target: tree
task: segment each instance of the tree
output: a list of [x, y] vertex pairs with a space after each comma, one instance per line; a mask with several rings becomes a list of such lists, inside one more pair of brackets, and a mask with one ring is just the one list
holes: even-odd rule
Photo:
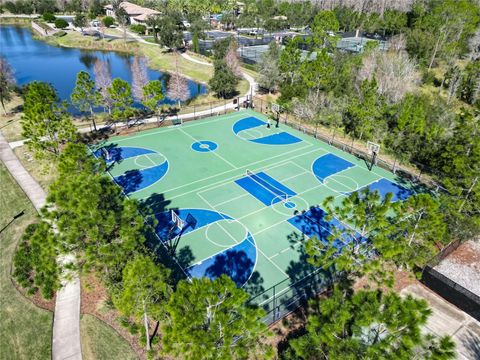
[[228, 98], [233, 96], [236, 91], [236, 87], [238, 83], [238, 79], [235, 75], [223, 60], [216, 60], [214, 64], [214, 73], [213, 77], [209, 81], [209, 86], [212, 91], [216, 93], [217, 97], [224, 98]]
[[114, 18], [109, 16], [107, 16], [102, 19], [102, 23], [103, 23], [105, 27], [109, 28], [110, 27], [114, 24]]
[[135, 100], [141, 101], [143, 96], [143, 88], [147, 85], [148, 81], [147, 66], [147, 59], [143, 57], [136, 55], [133, 61], [131, 66], [132, 78], [132, 93]]
[[151, 350], [149, 327], [151, 319], [159, 320], [164, 318], [164, 306], [171, 293], [171, 288], [168, 282], [170, 271], [161, 265], [154, 262], [150, 256], [140, 255], [136, 255], [133, 259], [128, 261], [123, 270], [121, 291], [113, 297], [113, 302], [123, 315], [136, 317], [138, 319], [143, 319], [147, 351]]
[[61, 144], [76, 140], [76, 129], [71, 120], [63, 105], [59, 105], [57, 94], [51, 85], [40, 82], [32, 82], [26, 86], [24, 98], [24, 112], [21, 120], [22, 128], [22, 135], [28, 139], [26, 145], [34, 152], [36, 157], [55, 156], [59, 156]]
[[[393, 209], [392, 194], [387, 194], [382, 200], [378, 192], [372, 192], [367, 188], [353, 193], [343, 199], [340, 205], [335, 205], [333, 197], [327, 197], [322, 206], [326, 212], [320, 220], [320, 224], [327, 222], [325, 225], [331, 234], [325, 238], [311, 237], [306, 244], [306, 252], [308, 256], [308, 262], [315, 266], [327, 269], [333, 269], [340, 274], [347, 283], [365, 275], [370, 275], [375, 281], [391, 283], [390, 273], [386, 273], [379, 259], [371, 255], [378, 248], [383, 248], [384, 244], [392, 241], [388, 238], [391, 224], [391, 213]], [[328, 223], [334, 218], [348, 226], [332, 225]], [[315, 222], [312, 226], [319, 226]]]
[[269, 93], [278, 91], [283, 78], [279, 66], [279, 62], [281, 51], [280, 47], [276, 41], [272, 41], [269, 45], [267, 52], [263, 53], [260, 60], [257, 64], [257, 70], [259, 74], [258, 84], [262, 88], [268, 90]]
[[365, 80], [361, 84], [359, 94], [351, 100], [350, 104], [347, 108], [344, 120], [346, 132], [351, 134], [352, 138], [363, 139], [369, 139], [373, 138], [380, 139], [385, 129], [386, 124], [383, 119], [382, 116], [384, 109], [383, 99], [377, 94], [377, 84], [374, 77], [371, 81]]
[[194, 279], [190, 282], [186, 281], [181, 281], [167, 304], [166, 309], [169, 320], [163, 329], [162, 343], [164, 352], [176, 358], [191, 359], [197, 359], [200, 353], [204, 359], [245, 359], [254, 354], [256, 358], [269, 358], [273, 355], [270, 347], [262, 344], [261, 340], [267, 333], [267, 327], [260, 321], [264, 313], [261, 309], [247, 307], [245, 303], [249, 297], [247, 293], [237, 287], [229, 277], [224, 275], [212, 281], [206, 278]]
[[420, 81], [420, 76], [416, 69], [417, 65], [415, 61], [409, 58], [406, 52], [389, 51], [387, 52], [376, 49], [364, 55], [363, 61], [363, 65], [359, 73], [359, 79], [362, 81], [367, 79], [370, 81], [375, 78], [377, 85], [377, 92], [386, 99], [388, 103], [397, 103], [401, 101], [407, 93], [412, 92], [416, 89]]
[[174, 12], [169, 12], [161, 17], [161, 21], [154, 23], [159, 26], [157, 33], [159, 40], [158, 39], [159, 44], [169, 49], [170, 50], [179, 48], [182, 44], [183, 38], [183, 33], [180, 28], [179, 24], [181, 23], [181, 17], [178, 13]]
[[238, 46], [236, 41], [232, 40], [230, 43], [229, 47], [225, 55], [225, 62], [234, 75], [240, 78], [242, 75], [240, 63], [237, 51]]
[[15, 253], [13, 261], [14, 265], [14, 270], [13, 275], [16, 280], [23, 288], [27, 289], [29, 294], [33, 294], [39, 289], [42, 295], [46, 299], [51, 299], [60, 287], [60, 268], [56, 261], [58, 253], [57, 248], [58, 239], [47, 222], [42, 221], [39, 223], [31, 224], [26, 228], [21, 241]]
[[126, 30], [130, 20], [128, 14], [122, 5], [123, 1], [121, 0], [113, 0], [112, 3], [113, 10], [117, 21], [123, 29], [123, 33], [124, 43], [126, 43]]
[[0, 102], [3, 108], [5, 115], [7, 115], [6, 107], [5, 106], [5, 102], [11, 101], [11, 96], [13, 89], [15, 85], [15, 79], [13, 75], [13, 70], [7, 60], [2, 56], [0, 56]]
[[176, 72], [172, 74], [169, 80], [167, 88], [167, 97], [173, 100], [178, 102], [178, 106], [181, 106], [181, 102], [187, 101], [190, 97], [190, 92], [187, 79], [180, 75], [178, 71], [178, 67], [176, 64]]
[[69, 25], [67, 21], [61, 18], [57, 18], [54, 23], [55, 27], [59, 29], [64, 29], [68, 27]]
[[95, 86], [101, 97], [100, 101], [101, 105], [111, 113], [112, 101], [108, 92], [108, 90], [112, 83], [112, 78], [106, 62], [97, 59], [94, 65]]
[[377, 247], [380, 253], [388, 253], [396, 265], [400, 268], [405, 267], [411, 271], [416, 266], [423, 266], [436, 254], [437, 250], [436, 244], [444, 238], [446, 228], [444, 216], [440, 210], [440, 202], [428, 194], [419, 194], [410, 197], [404, 201], [399, 203], [395, 210], [394, 228], [392, 229], [392, 233], [389, 237], [391, 241], [382, 244], [383, 248]]
[[125, 81], [119, 78], [115, 78], [112, 82], [111, 86], [107, 90], [109, 97], [112, 102], [112, 112], [113, 118], [117, 121], [126, 120], [133, 115], [133, 107], [132, 109], [133, 101], [132, 94], [130, 85]]
[[104, 14], [104, 9], [101, 0], [91, 0], [89, 8], [89, 17], [92, 19], [94, 19], [99, 16], [103, 14]]
[[159, 102], [164, 98], [162, 82], [159, 80], [154, 80], [147, 83], [143, 88], [142, 104], [150, 111], [156, 113]]
[[77, 13], [73, 21], [73, 25], [76, 27], [79, 27], [83, 32], [83, 28], [87, 26], [88, 23], [87, 18], [83, 13]]
[[96, 270], [106, 283], [107, 287], [116, 288], [121, 281], [123, 269], [128, 261], [137, 253], [143, 250], [143, 243], [145, 239], [144, 219], [139, 213], [136, 201], [123, 197], [120, 187], [105, 175], [106, 168], [104, 162], [91, 156], [90, 150], [83, 144], [69, 143], [59, 156], [57, 169], [58, 177], [50, 186], [44, 216], [55, 224], [58, 231], [61, 247], [77, 255], [77, 265], [81, 271]]
[[454, 343], [448, 336], [439, 338], [421, 332], [421, 327], [425, 325], [431, 313], [425, 300], [418, 300], [409, 295], [403, 298], [393, 292], [383, 293], [379, 290], [373, 291], [367, 291], [361, 290], [355, 293], [342, 291], [335, 286], [332, 296], [326, 299], [309, 301], [310, 313], [308, 317], [305, 335], [290, 341], [290, 350], [284, 355], [284, 359], [356, 359], [360, 358], [371, 359], [397, 359], [401, 360], [418, 359], [455, 359]]
[[321, 11], [313, 18], [312, 31], [312, 37], [314, 42], [316, 46], [322, 47], [326, 46], [331, 49], [334, 49], [338, 40], [338, 36], [331, 34], [338, 31], [339, 31], [339, 23], [333, 11]]
[[77, 78], [75, 87], [71, 95], [71, 100], [73, 105], [77, 107], [80, 111], [85, 112], [89, 112], [91, 117], [93, 126], [95, 131], [97, 130], [95, 119], [94, 107], [100, 105], [101, 101], [101, 95], [99, 91], [95, 88], [95, 83], [87, 72], [82, 71], [77, 74]]

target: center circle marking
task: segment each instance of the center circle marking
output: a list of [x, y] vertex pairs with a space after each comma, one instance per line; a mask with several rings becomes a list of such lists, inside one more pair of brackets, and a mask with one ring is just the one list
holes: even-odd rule
[[203, 141], [198, 141], [193, 143], [191, 146], [192, 150], [199, 152], [207, 152], [214, 151], [218, 148], [218, 144], [214, 142], [206, 140], [201, 140]]

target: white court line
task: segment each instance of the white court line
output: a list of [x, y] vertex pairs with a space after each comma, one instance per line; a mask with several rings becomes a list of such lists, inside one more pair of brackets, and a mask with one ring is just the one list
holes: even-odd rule
[[[260, 253], [268, 260], [279, 270], [286, 276], [288, 277], [288, 273], [287, 275], [278, 265], [273, 262], [269, 260], [265, 253], [255, 244], [253, 244], [258, 252]], [[197, 195], [204, 200], [207, 204], [209, 206], [215, 211], [221, 214], [218, 210], [207, 201], [204, 197], [199, 194]], [[239, 219], [234, 219], [235, 222], [237, 222], [246, 229], [248, 230], [245, 225], [238, 220]], [[220, 225], [225, 232], [236, 242], [236, 241], [232, 235]]]
[[[303, 147], [291, 150], [291, 151], [260, 160], [244, 165], [243, 165], [236, 169], [227, 170], [223, 172], [219, 173], [197, 180], [172, 188], [161, 191], [164, 193], [170, 192], [186, 187], [188, 187], [196, 183], [208, 180], [231, 172], [237, 170], [250, 167], [253, 165], [264, 162], [269, 162], [275, 158], [284, 156], [284, 155], [299, 151], [304, 150], [313, 146], [314, 145], [309, 145]], [[170, 198], [171, 199], [191, 193], [210, 186], [226, 181], [230, 181], [238, 177], [238, 176], [231, 177], [212, 184], [207, 185], [187, 192], [183, 194]], [[323, 149], [318, 149], [318, 148], [305, 153], [300, 154], [292, 157], [281, 162], [283, 163], [292, 159], [298, 157]]]
[[[213, 151], [209, 152], [216, 156], [222, 160], [234, 169], [238, 169], [238, 167], [234, 165], [219, 154], [215, 151]], [[196, 142], [197, 142], [201, 141], [197, 139], [185, 131], [181, 128], [178, 130], [183, 133], [185, 135], [189, 137]]]
[[145, 154], [145, 157], [154, 165], [152, 166], [157, 166], [157, 164], [147, 155], [149, 154]]
[[[211, 183], [201, 187], [185, 192], [175, 196], [169, 196], [168, 199], [171, 200], [193, 193], [199, 193], [207, 191], [224, 185], [240, 177], [240, 174], [235, 175], [226, 179], [223, 179], [215, 183]], [[307, 153], [301, 154], [292, 157], [280, 163], [278, 163], [269, 167], [252, 168], [252, 171], [257, 171], [264, 170], [277, 167], [282, 166], [287, 162], [294, 158], [300, 157], [306, 154]], [[194, 183], [206, 180], [207, 178], [195, 181], [194, 181], [186, 185], [181, 186], [176, 188], [176, 189], [185, 187]], [[250, 165], [246, 165], [236, 170], [244, 168], [245, 171]], [[314, 152], [320, 149], [315, 149], [308, 152], [309, 153]], [[173, 189], [162, 191], [165, 194]], [[254, 163], [253, 164], [261, 162], [265, 162], [262, 160]], [[229, 170], [223, 173], [230, 172], [233, 170]], [[218, 176], [219, 174], [215, 175], [209, 178]], [[294, 151], [302, 150], [298, 149]]]

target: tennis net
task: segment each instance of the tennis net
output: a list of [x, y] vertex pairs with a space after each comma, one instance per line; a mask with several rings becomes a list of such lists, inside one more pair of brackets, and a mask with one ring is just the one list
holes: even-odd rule
[[251, 179], [254, 181], [263, 188], [275, 196], [275, 198], [279, 198], [281, 202], [287, 202], [289, 198], [289, 195], [283, 191], [279, 189], [272, 184], [267, 181], [251, 171], [247, 169], [246, 171], [246, 175]]

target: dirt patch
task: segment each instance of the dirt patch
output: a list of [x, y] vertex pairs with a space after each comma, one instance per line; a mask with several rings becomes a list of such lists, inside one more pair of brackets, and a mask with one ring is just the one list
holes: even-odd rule
[[480, 242], [468, 241], [461, 245], [447, 257], [450, 260], [454, 260], [455, 262], [467, 265], [476, 265], [480, 266]]

